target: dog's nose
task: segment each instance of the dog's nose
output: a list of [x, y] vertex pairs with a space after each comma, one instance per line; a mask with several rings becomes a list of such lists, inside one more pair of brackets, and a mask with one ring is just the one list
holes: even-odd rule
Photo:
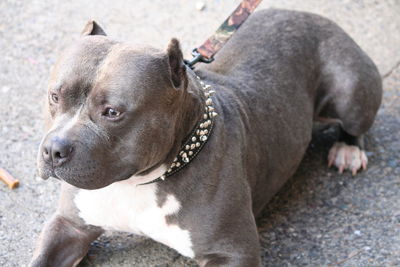
[[51, 138], [43, 144], [43, 158], [46, 162], [50, 163], [54, 166], [59, 166], [61, 165], [70, 159], [72, 150], [73, 150], [73, 147], [71, 143], [64, 139], [58, 138]]

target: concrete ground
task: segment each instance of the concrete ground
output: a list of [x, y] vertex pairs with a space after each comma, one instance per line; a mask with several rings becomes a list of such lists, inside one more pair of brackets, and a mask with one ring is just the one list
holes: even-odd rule
[[[368, 170], [354, 177], [348, 174], [340, 175], [325, 166], [328, 148], [334, 141], [335, 131], [329, 130], [316, 135], [298, 172], [281, 191], [266, 209], [260, 223], [261, 254], [265, 266], [400, 266], [400, 135], [400, 2], [396, 0], [377, 1], [323, 0], [266, 0], [261, 7], [277, 7], [310, 11], [329, 17], [345, 29], [376, 62], [384, 79], [384, 99], [375, 124], [367, 135], [367, 148], [370, 161]], [[43, 131], [42, 107], [50, 68], [62, 48], [79, 37], [79, 33], [89, 17], [96, 19], [112, 37], [126, 41], [147, 43], [157, 47], [165, 48], [170, 37], [177, 37], [181, 40], [184, 51], [188, 52], [208, 37], [241, 0], [230, 1], [212, 0], [204, 1], [206, 8], [202, 11], [196, 10], [196, 1], [180, 0], [126, 1], [120, 0], [72, 1], [59, 1], [41, 0], [21, 1], [1, 0], [0, 8], [0, 166], [7, 169], [21, 181], [21, 187], [12, 191], [0, 183], [0, 266], [24, 266], [29, 262], [33, 249], [33, 245], [44, 223], [54, 211], [58, 196], [58, 181], [45, 181], [35, 178], [35, 156]], [[80, 266], [186, 266], [194, 264], [171, 249], [147, 239], [127, 234], [108, 233], [93, 244], [91, 251]]]

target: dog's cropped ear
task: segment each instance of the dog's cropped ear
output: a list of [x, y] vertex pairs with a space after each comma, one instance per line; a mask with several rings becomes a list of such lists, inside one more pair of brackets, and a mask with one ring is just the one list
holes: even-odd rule
[[93, 20], [89, 20], [86, 24], [81, 32], [82, 37], [83, 36], [92, 35], [102, 35], [106, 36], [106, 34], [102, 28]]
[[176, 88], [179, 88], [183, 85], [185, 88], [187, 84], [186, 69], [186, 68], [184, 64], [182, 51], [181, 51], [179, 42], [177, 39], [173, 38], [169, 43], [167, 50], [167, 52], [169, 63], [171, 74], [171, 80], [173, 84]]

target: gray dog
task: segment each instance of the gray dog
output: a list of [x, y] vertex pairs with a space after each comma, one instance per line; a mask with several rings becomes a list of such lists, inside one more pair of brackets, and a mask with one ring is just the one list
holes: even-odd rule
[[62, 180], [61, 199], [56, 213], [43, 229], [31, 266], [75, 266], [85, 256], [91, 243], [106, 229], [125, 231], [149, 237], [174, 249], [183, 255], [194, 259], [202, 266], [261, 266], [260, 249], [255, 219], [269, 200], [294, 173], [304, 155], [311, 138], [313, 123], [319, 121], [340, 125], [341, 137], [330, 150], [327, 164], [336, 166], [340, 172], [348, 170], [355, 174], [368, 165], [361, 137], [372, 125], [381, 101], [382, 92], [380, 75], [374, 63], [346, 33], [331, 21], [313, 14], [279, 10], [265, 10], [254, 13], [221, 50], [212, 64], [200, 64], [194, 72], [184, 64], [178, 41], [173, 38], [165, 51], [146, 46], [131, 45], [111, 40], [94, 21], [87, 24], [79, 41], [65, 51], [56, 65], [50, 79], [48, 95], [49, 130], [41, 143], [38, 158], [39, 173], [44, 179], [55, 177]]

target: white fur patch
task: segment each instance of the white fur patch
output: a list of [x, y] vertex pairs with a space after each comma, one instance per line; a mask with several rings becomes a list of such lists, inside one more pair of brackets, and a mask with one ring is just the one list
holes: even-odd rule
[[160, 208], [157, 203], [157, 183], [136, 186], [137, 184], [152, 180], [164, 173], [166, 167], [162, 166], [152, 172], [148, 175], [141, 177], [132, 177], [124, 181], [114, 183], [106, 187], [95, 190], [86, 190], [80, 189], [74, 200], [76, 205], [79, 210], [79, 215], [86, 223], [104, 228], [104, 229], [124, 231], [147, 236], [176, 250], [183, 255], [189, 257], [194, 257], [189, 231], [181, 229], [178, 225], [167, 224], [165, 216], [174, 214], [179, 211], [181, 206], [178, 200], [172, 195], [168, 195], [164, 204]]

